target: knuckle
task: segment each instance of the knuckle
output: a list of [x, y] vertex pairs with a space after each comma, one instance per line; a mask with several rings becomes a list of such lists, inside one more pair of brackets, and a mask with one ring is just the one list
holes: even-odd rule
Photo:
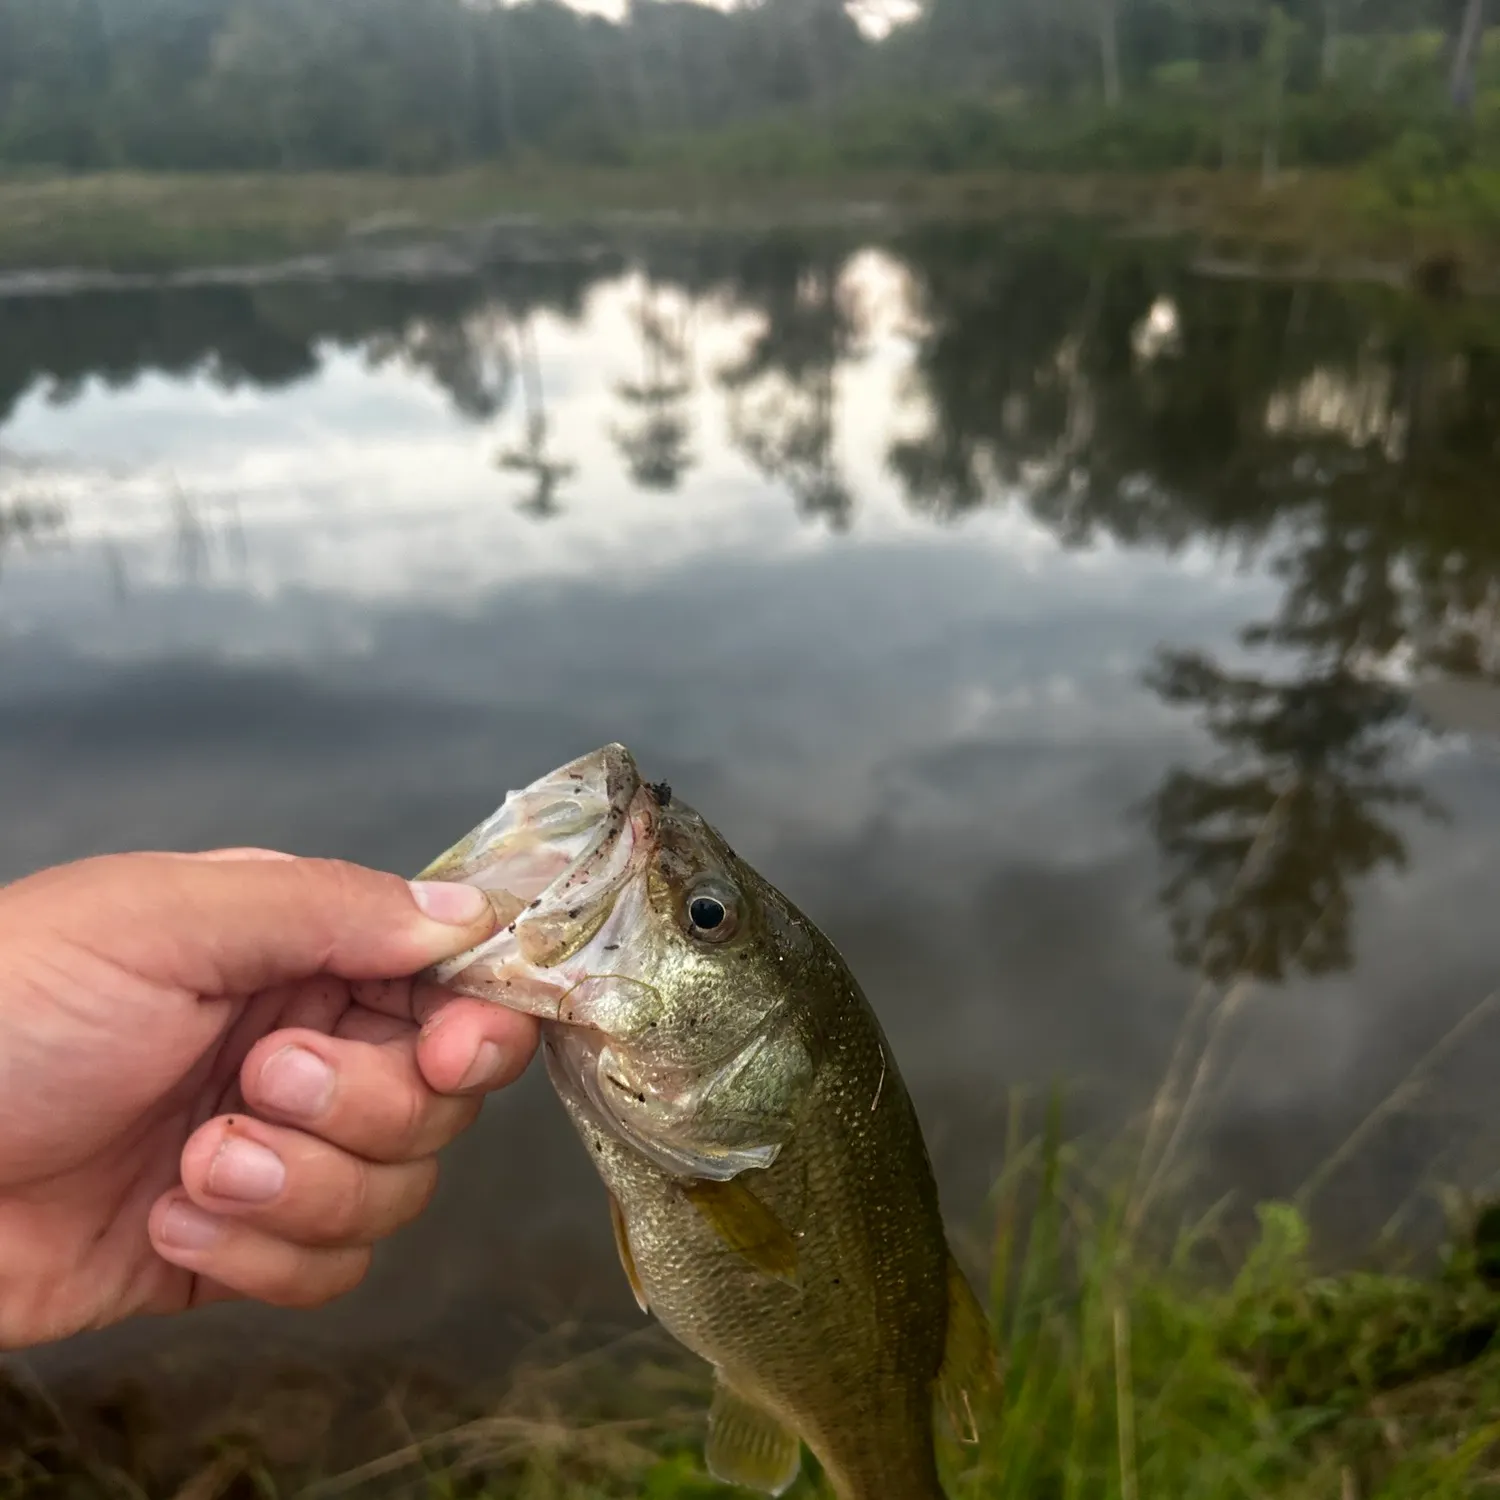
[[480, 1098], [434, 1096], [429, 1102], [422, 1131], [411, 1139], [403, 1159], [408, 1164], [430, 1157], [449, 1146], [464, 1134], [478, 1118], [484, 1101]]
[[307, 885], [308, 909], [318, 914], [324, 968], [333, 968], [347, 936], [369, 916], [372, 902], [383, 900], [402, 884], [398, 878], [366, 869], [349, 861], [326, 858], [310, 858], [297, 861], [297, 867]]
[[422, 1155], [421, 1149], [431, 1129], [434, 1098], [419, 1077], [409, 1077], [404, 1080], [392, 1144], [392, 1154], [399, 1159]]
[[486, 1100], [484, 1096], [460, 1097], [453, 1101], [452, 1113], [443, 1143], [447, 1144], [456, 1139], [474, 1126], [481, 1116], [485, 1107]]
[[336, 1173], [336, 1182], [329, 1184], [332, 1190], [316, 1197], [316, 1231], [324, 1241], [335, 1243], [360, 1240], [366, 1231], [370, 1214], [369, 1167], [347, 1158]]
[[404, 1227], [420, 1217], [430, 1205], [435, 1194], [439, 1175], [437, 1158], [429, 1157], [408, 1167], [402, 1190], [395, 1200], [391, 1217], [391, 1229]]
[[292, 1310], [311, 1310], [330, 1300], [317, 1282], [293, 1269], [262, 1288], [247, 1290], [256, 1300], [277, 1308]]
[[299, 860], [292, 868], [303, 889], [299, 898], [300, 909], [308, 926], [319, 970], [331, 967], [339, 947], [349, 901], [347, 876], [339, 873], [338, 862], [329, 860]]
[[353, 1291], [365, 1279], [371, 1260], [370, 1252], [363, 1248], [342, 1251], [308, 1250], [293, 1258], [265, 1290], [256, 1293], [258, 1299], [277, 1307], [294, 1310], [311, 1310], [329, 1303]]
[[359, 1287], [367, 1275], [373, 1260], [373, 1251], [366, 1246], [342, 1254], [338, 1263], [337, 1273], [333, 1280], [334, 1289], [329, 1300], [349, 1294]]

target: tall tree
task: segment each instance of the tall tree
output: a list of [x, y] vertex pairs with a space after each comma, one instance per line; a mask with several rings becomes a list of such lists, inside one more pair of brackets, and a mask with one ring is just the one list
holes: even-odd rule
[[1472, 113], [1476, 100], [1478, 63], [1485, 27], [1485, 0], [1465, 0], [1464, 6], [1453, 46], [1449, 85], [1450, 95], [1455, 107], [1465, 113]]
[[1121, 103], [1122, 93], [1120, 46], [1120, 9], [1122, 0], [1096, 0], [1097, 31], [1101, 64], [1104, 100], [1107, 106], [1114, 107]]

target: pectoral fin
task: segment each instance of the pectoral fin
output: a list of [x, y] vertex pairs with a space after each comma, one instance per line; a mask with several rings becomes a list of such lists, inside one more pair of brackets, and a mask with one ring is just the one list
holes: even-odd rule
[[617, 1251], [634, 1297], [642, 1313], [649, 1313], [648, 1300], [637, 1269], [629, 1242], [623, 1211], [614, 1195], [610, 1192], [609, 1197], [612, 1224]]
[[784, 1493], [797, 1478], [801, 1464], [801, 1441], [774, 1417], [729, 1389], [718, 1377], [710, 1413], [705, 1458], [710, 1474], [721, 1483], [746, 1487], [775, 1497]]
[[979, 1442], [981, 1416], [998, 1393], [1000, 1380], [997, 1358], [988, 1322], [968, 1281], [950, 1252], [948, 1259], [948, 1314], [946, 1352], [937, 1383], [937, 1394], [958, 1441], [969, 1445]]
[[741, 1178], [725, 1182], [707, 1180], [689, 1181], [682, 1185], [683, 1192], [724, 1244], [766, 1274], [781, 1280], [795, 1281], [798, 1263], [798, 1247], [795, 1239], [770, 1209], [754, 1196]]

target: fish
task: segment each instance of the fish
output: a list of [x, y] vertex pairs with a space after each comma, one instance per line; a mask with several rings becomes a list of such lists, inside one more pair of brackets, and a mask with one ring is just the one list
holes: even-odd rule
[[919, 1120], [886, 1037], [861, 987], [830, 940], [667, 784], [646, 782], [627, 747], [612, 743], [509, 793], [499, 809], [424, 870], [420, 879], [461, 881], [487, 892], [502, 924], [492, 938], [430, 971], [447, 988], [537, 1017], [548, 1078], [603, 1180], [620, 1262], [639, 1307], [715, 1371], [704, 1460], [714, 1479], [775, 1497], [792, 1485], [810, 1448], [839, 1500], [941, 1500], [939, 1430], [972, 1445], [998, 1388], [998, 1360], [986, 1317], [950, 1246]]

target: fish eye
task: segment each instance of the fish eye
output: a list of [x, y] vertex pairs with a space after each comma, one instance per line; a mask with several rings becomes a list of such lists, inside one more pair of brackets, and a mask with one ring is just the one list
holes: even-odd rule
[[731, 936], [736, 926], [737, 906], [733, 893], [715, 882], [698, 887], [690, 893], [685, 907], [688, 923], [693, 936], [710, 941], [722, 941]]
[[695, 927], [707, 931], [718, 928], [727, 918], [727, 911], [723, 904], [712, 896], [700, 896], [693, 900], [689, 908], [690, 919]]

